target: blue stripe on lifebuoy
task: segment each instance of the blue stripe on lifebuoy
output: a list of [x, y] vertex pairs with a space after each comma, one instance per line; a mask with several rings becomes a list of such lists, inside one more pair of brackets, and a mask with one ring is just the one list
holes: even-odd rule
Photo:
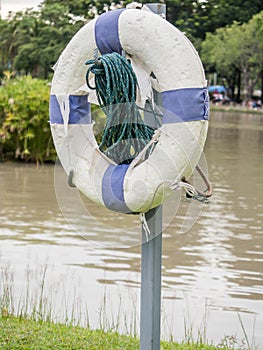
[[[70, 108], [69, 117], [69, 124], [79, 124], [77, 123], [86, 124], [91, 124], [91, 117], [90, 104], [88, 101], [88, 96], [86, 95], [78, 96], [80, 95], [69, 95], [69, 110]], [[50, 98], [49, 112], [50, 114], [50, 122], [53, 124], [64, 124], [62, 113], [56, 95], [51, 95]]]
[[178, 122], [183, 122], [203, 120], [208, 120], [209, 110], [209, 97], [208, 93], [207, 88], [186, 88], [182, 89], [166, 91], [162, 92], [162, 101], [164, 112], [163, 124], [173, 123]]
[[97, 47], [101, 54], [106, 54], [114, 52], [122, 53], [122, 48], [120, 43], [118, 27], [118, 22], [120, 14], [126, 9], [120, 9], [113, 11], [109, 11], [100, 15], [96, 21], [95, 28], [95, 39]]
[[127, 206], [124, 201], [123, 186], [124, 178], [127, 171], [129, 165], [125, 164], [119, 165], [110, 165], [105, 172], [102, 181], [102, 195], [104, 203], [107, 208], [118, 212], [127, 213], [131, 213], [131, 210]]

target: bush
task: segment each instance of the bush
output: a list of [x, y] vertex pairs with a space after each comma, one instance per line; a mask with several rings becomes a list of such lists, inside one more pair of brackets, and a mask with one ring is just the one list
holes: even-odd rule
[[52, 140], [50, 129], [48, 122], [49, 108], [49, 97], [50, 89], [46, 80], [34, 79], [30, 76], [24, 76], [13, 79], [5, 79], [0, 89], [0, 155], [1, 159], [19, 159], [41, 163], [55, 159], [56, 155]]

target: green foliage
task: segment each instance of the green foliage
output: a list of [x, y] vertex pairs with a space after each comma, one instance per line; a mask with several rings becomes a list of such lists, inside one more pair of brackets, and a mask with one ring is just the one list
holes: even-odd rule
[[[179, 27], [180, 30], [185, 31], [190, 38], [194, 40], [198, 39], [205, 39], [205, 32], [214, 32], [217, 28], [232, 24], [235, 21], [243, 23], [248, 21], [252, 16], [262, 10], [262, 0], [210, 0], [206, 1], [192, 0], [166, 0], [162, 2], [167, 5], [167, 18], [169, 22]], [[67, 5], [70, 13], [88, 18], [94, 18], [95, 15], [100, 14], [113, 8], [124, 7], [129, 3], [133, 2], [133, 0], [83, 0], [72, 1], [58, 0], [44, 0], [44, 5], [58, 4]], [[137, 0], [136, 2], [144, 4], [147, 3], [156, 2], [156, 0]]]
[[80, 0], [74, 1], [56, 0], [44, 0], [44, 6], [47, 6], [57, 4], [65, 5], [65, 2], [69, 12], [77, 16], [83, 16], [88, 19], [91, 19], [95, 17], [95, 15], [100, 14], [109, 10], [117, 7], [121, 7], [125, 6], [122, 1], [118, 0], [114, 1], [108, 0]]
[[211, 10], [210, 15], [213, 22], [214, 30], [206, 30], [214, 32], [216, 28], [225, 27], [225, 26], [233, 24], [234, 21], [238, 22], [242, 24], [247, 22], [256, 14], [263, 10], [262, 0], [213, 0], [209, 2], [211, 6]]
[[52, 67], [56, 62], [59, 56], [73, 35], [83, 26], [84, 20], [74, 18], [69, 14], [68, 7], [60, 4], [55, 4], [48, 6], [44, 6], [40, 13], [32, 10], [28, 10], [24, 13], [18, 12], [7, 21], [0, 21], [0, 36], [1, 44], [0, 53], [2, 57], [2, 61], [5, 69], [17, 70], [19, 73], [26, 74], [30, 73], [32, 76], [47, 79], [49, 74], [52, 72]]
[[198, 0], [194, 1], [188, 0], [184, 1], [176, 0], [166, 0], [167, 8], [167, 19], [173, 24], [179, 27], [179, 29], [183, 31], [194, 41], [198, 38], [204, 40], [206, 32], [215, 32], [216, 29], [230, 25], [235, 21], [242, 23], [246, 22], [255, 14], [262, 10], [262, 0], [216, 0], [200, 1]]
[[49, 98], [49, 89], [47, 81], [32, 78], [31, 76], [25, 76], [14, 79], [5, 80], [3, 86], [0, 87], [0, 142], [1, 158], [10, 158], [22, 159], [26, 161], [44, 162], [55, 158], [55, 152], [53, 146], [48, 120]]
[[254, 89], [260, 81], [262, 72], [263, 52], [263, 10], [260, 13], [256, 15], [247, 23], [240, 24], [236, 22], [227, 27], [217, 29], [215, 34], [207, 33], [206, 38], [202, 45], [202, 52], [201, 56], [207, 70], [210, 71], [216, 71], [223, 76], [230, 80], [231, 76], [237, 72], [241, 72], [243, 79], [243, 87], [246, 92], [245, 99], [251, 99]]
[[1, 349], [28, 349], [77, 349], [103, 350], [112, 349], [128, 349], [132, 350], [139, 349], [138, 343], [139, 345], [138, 339], [122, 336], [116, 333], [105, 333], [99, 330], [93, 331], [78, 327], [67, 326], [59, 324], [56, 325], [48, 322], [37, 322], [30, 320], [12, 317], [0, 317], [0, 323], [1, 327], [0, 334], [0, 345]]
[[[39, 322], [18, 317], [8, 316], [0, 316], [0, 345], [1, 349], [7, 349], [20, 350], [24, 349], [29, 350], [38, 349], [47, 350], [54, 349], [58, 350], [67, 349], [81, 350], [85, 349], [94, 350], [109, 350], [113, 349], [118, 350], [139, 350], [139, 339], [114, 332], [105, 332], [101, 330], [92, 330], [74, 326], [68, 326], [61, 324], [56, 324], [49, 322]], [[161, 350], [215, 350], [219, 348], [211, 345], [193, 343], [188, 343], [164, 342], [161, 342]], [[240, 349], [244, 350], [244, 348], [222, 346], [220, 349]]]

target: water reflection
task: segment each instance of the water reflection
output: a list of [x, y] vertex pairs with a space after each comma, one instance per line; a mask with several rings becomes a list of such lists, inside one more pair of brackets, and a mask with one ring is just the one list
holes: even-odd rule
[[[176, 216], [165, 230], [163, 236], [163, 328], [163, 334], [173, 334], [176, 340], [182, 337], [184, 330], [183, 320], [187, 311], [193, 319], [200, 320], [207, 307], [209, 311], [209, 323], [208, 334], [215, 342], [225, 334], [235, 334], [238, 327], [237, 311], [241, 313], [248, 335], [253, 338], [253, 323], [256, 318], [255, 338], [257, 342], [263, 346], [263, 254], [262, 245], [263, 223], [263, 195], [262, 186], [263, 164], [263, 116], [217, 112], [212, 114], [205, 154], [209, 168], [210, 179], [215, 187], [212, 199], [204, 208], [198, 220], [186, 234], [178, 234], [191, 203], [183, 197]], [[0, 191], [1, 195], [0, 222], [0, 263], [3, 264], [7, 261], [19, 266], [18, 271], [35, 259], [44, 261], [48, 257], [49, 262], [55, 265], [58, 272], [68, 268], [82, 280], [80, 292], [84, 298], [88, 298], [88, 307], [93, 316], [98, 313], [95, 305], [106, 284], [112, 300], [121, 298], [131, 302], [132, 308], [138, 308], [140, 279], [140, 223], [137, 216], [123, 216], [103, 210], [82, 198], [84, 212], [74, 212], [74, 207], [68, 198], [62, 212], [68, 211], [68, 217], [65, 219], [57, 202], [53, 178], [54, 166], [37, 167], [32, 165], [5, 163], [0, 165]], [[197, 201], [192, 210], [200, 211]], [[65, 183], [60, 192], [64, 193]], [[169, 220], [174, 214], [171, 210]], [[238, 333], [242, 336], [242, 330]]]

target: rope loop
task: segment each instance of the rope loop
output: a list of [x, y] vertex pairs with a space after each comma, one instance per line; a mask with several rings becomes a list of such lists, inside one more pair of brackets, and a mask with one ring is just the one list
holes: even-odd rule
[[[96, 91], [98, 102], [101, 108], [106, 115], [106, 125], [104, 129], [99, 147], [107, 156], [119, 164], [122, 163], [129, 164], [138, 155], [151, 139], [154, 132], [154, 129], [144, 124], [143, 119], [136, 104], [137, 79], [130, 63], [126, 58], [115, 52], [103, 55], [95, 59], [89, 60], [84, 63], [89, 66], [86, 75], [86, 81], [89, 88]], [[90, 85], [91, 77], [92, 73], [94, 76], [95, 86]]]

